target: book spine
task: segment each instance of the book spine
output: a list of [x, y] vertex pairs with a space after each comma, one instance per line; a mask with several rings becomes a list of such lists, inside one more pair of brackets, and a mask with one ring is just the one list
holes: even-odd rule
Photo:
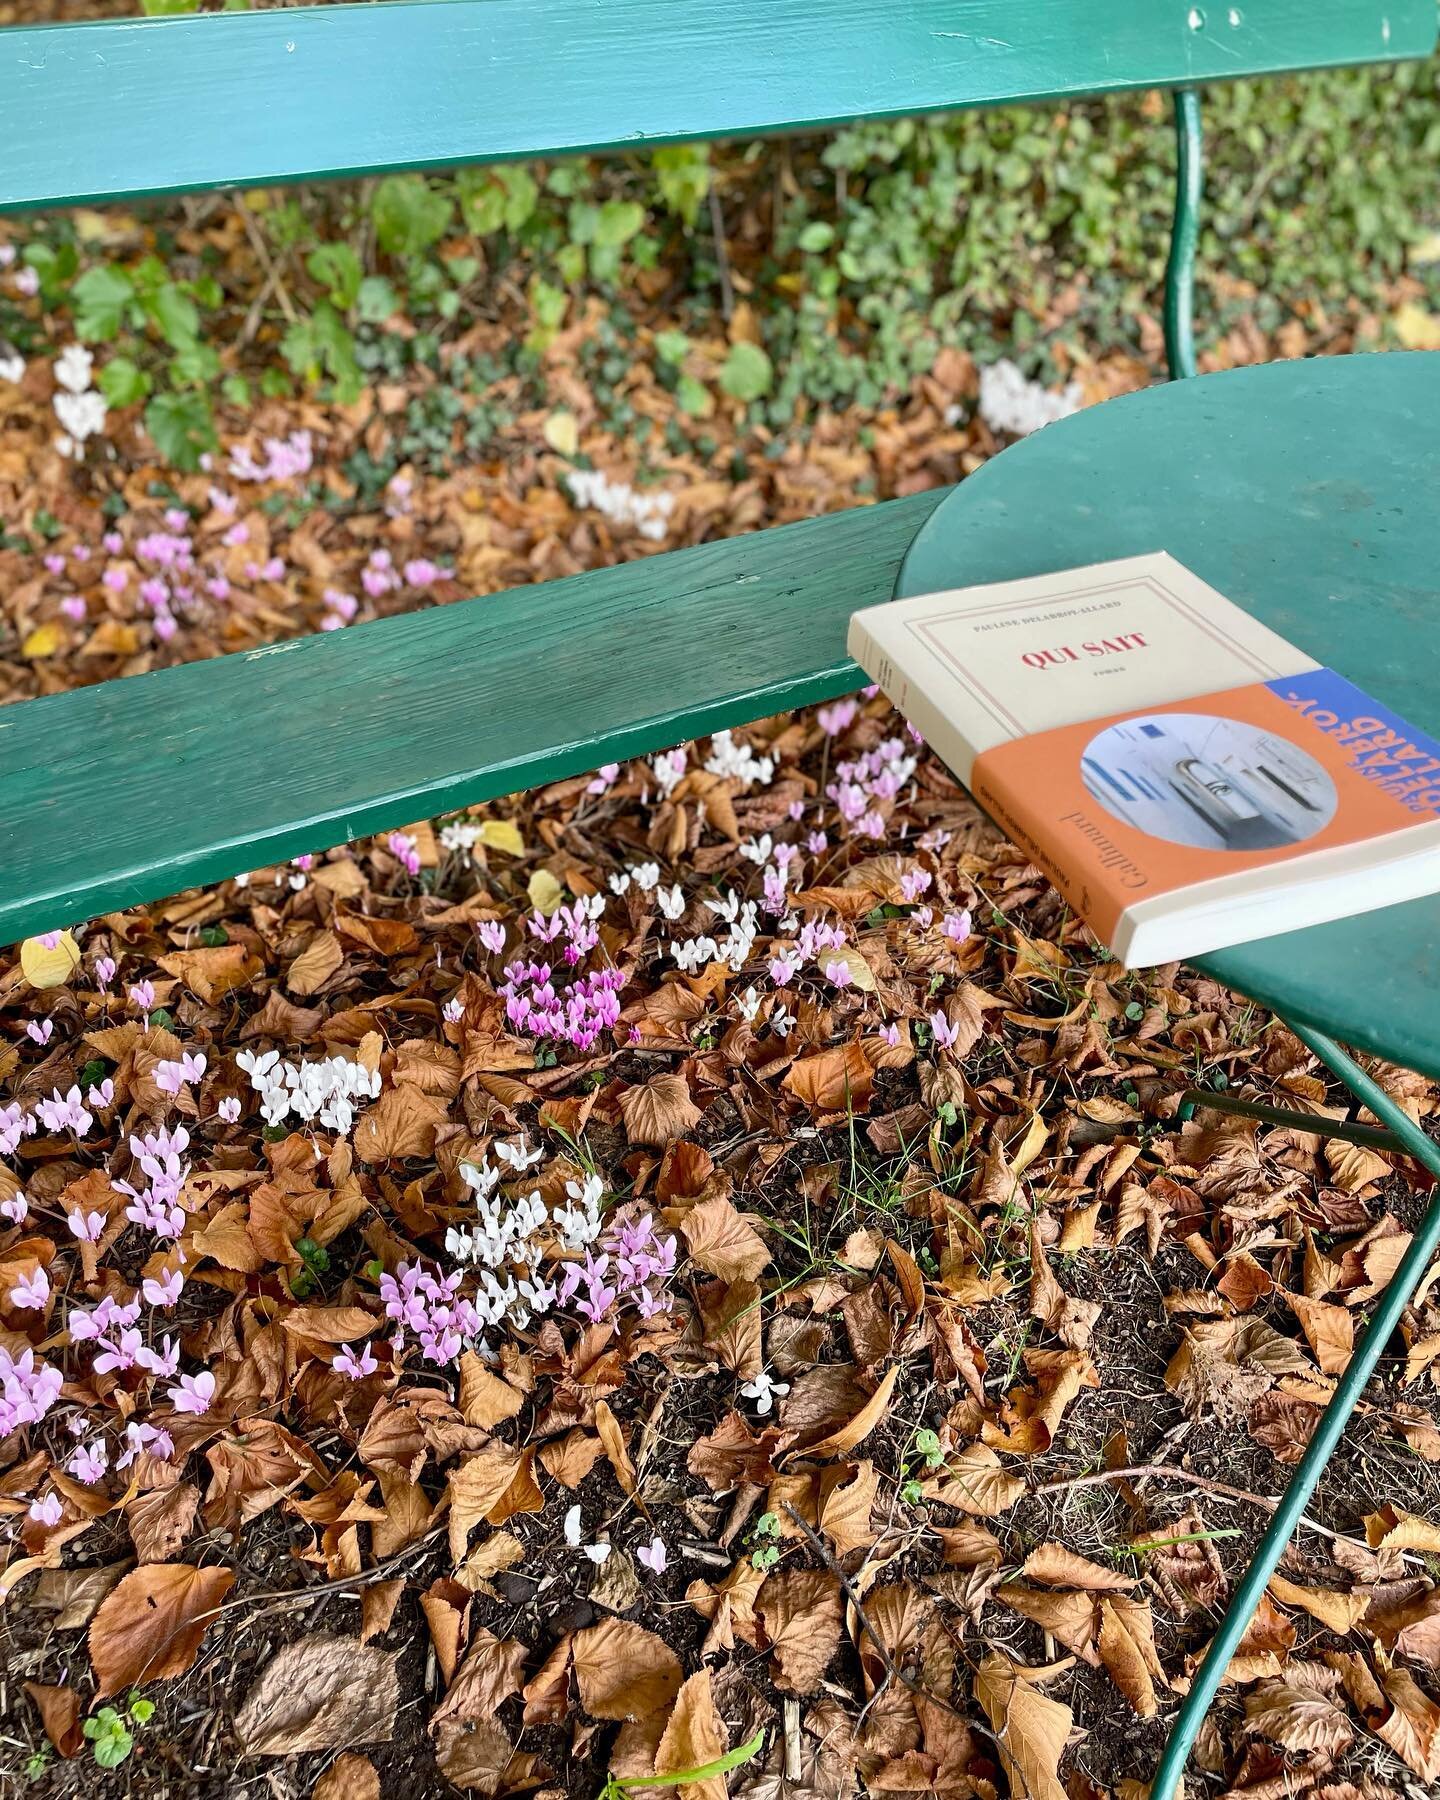
[[974, 748], [924, 691], [921, 678], [905, 666], [912, 656], [924, 657], [909, 640], [902, 626], [881, 636], [862, 623], [864, 614], [852, 615], [847, 638], [848, 653], [879, 685], [900, 713], [919, 730], [929, 745], [962, 784], [969, 787], [975, 759]]

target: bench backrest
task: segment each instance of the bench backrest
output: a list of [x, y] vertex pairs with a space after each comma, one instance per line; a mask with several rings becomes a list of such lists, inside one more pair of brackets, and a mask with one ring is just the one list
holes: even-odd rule
[[813, 128], [864, 117], [902, 116], [1149, 87], [1180, 88], [1231, 77], [1416, 57], [1430, 52], [1437, 34], [1434, 0], [910, 0], [392, 0], [379, 4], [128, 20], [0, 30], [0, 211], [234, 187]]

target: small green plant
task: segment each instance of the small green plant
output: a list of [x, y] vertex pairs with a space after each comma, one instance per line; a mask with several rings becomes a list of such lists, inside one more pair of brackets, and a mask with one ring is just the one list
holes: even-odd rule
[[775, 1567], [779, 1560], [780, 1552], [778, 1541], [780, 1534], [780, 1524], [777, 1514], [767, 1511], [757, 1519], [747, 1535], [746, 1541], [751, 1547], [751, 1563], [755, 1569], [767, 1572]]
[[765, 1735], [763, 1727], [746, 1743], [702, 1765], [663, 1774], [624, 1776], [609, 1775], [601, 1794], [601, 1800], [620, 1800], [631, 1789], [671, 1788], [704, 1782], [723, 1775], [753, 1760], [763, 1750]]
[[298, 1299], [306, 1298], [316, 1288], [322, 1275], [329, 1270], [330, 1260], [328, 1251], [308, 1236], [298, 1240], [295, 1245], [296, 1252], [301, 1257], [302, 1268], [293, 1275], [290, 1282], [291, 1294]]
[[82, 1728], [83, 1736], [90, 1742], [95, 1763], [103, 1769], [115, 1768], [129, 1757], [134, 1747], [134, 1734], [131, 1728], [141, 1728], [152, 1718], [155, 1704], [132, 1691], [123, 1715], [113, 1706], [102, 1707], [97, 1714], [86, 1720]]
[[[939, 1437], [932, 1429], [923, 1427], [916, 1430], [913, 1436], [911, 1448], [926, 1472], [933, 1472], [943, 1465], [945, 1458]], [[899, 1495], [905, 1504], [916, 1507], [924, 1499], [922, 1483], [918, 1475], [909, 1472], [913, 1466], [909, 1452], [902, 1461], [902, 1482]]]

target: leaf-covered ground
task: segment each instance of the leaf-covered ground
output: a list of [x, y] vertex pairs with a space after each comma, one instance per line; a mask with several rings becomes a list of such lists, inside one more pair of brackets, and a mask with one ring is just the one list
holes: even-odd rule
[[[1213, 1114], [1177, 1121], [1177, 1093], [1194, 1077], [1318, 1112], [1343, 1106], [1299, 1043], [1255, 1008], [1185, 969], [1121, 973], [877, 697], [755, 729], [121, 916], [6, 957], [0, 1325], [12, 1429], [3, 1441], [5, 1785], [37, 1792], [420, 1794], [598, 1793], [607, 1780], [697, 1769], [763, 1734], [752, 1761], [686, 1785], [695, 1794], [1135, 1794], [1256, 1535], [1416, 1217], [1419, 1181], [1382, 1155]], [[1440, 1445], [1433, 1382], [1440, 1312], [1425, 1298], [1381, 1367], [1201, 1745], [1210, 1792], [1416, 1795], [1440, 1777]], [[1423, 1117], [1435, 1102], [1427, 1082], [1382, 1068], [1381, 1080]]]

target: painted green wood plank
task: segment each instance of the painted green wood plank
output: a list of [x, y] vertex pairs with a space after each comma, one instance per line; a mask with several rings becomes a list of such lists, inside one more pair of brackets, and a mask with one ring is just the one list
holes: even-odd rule
[[525, 788], [849, 690], [864, 680], [844, 651], [850, 610], [889, 599], [905, 547], [941, 497], [937, 491], [497, 595], [0, 708], [0, 809], [5, 845], [0, 875], [0, 943], [462, 805]]
[[810, 127], [863, 116], [901, 115], [1427, 54], [1436, 39], [1435, 0], [1245, 0], [1237, 6], [1174, 0], [853, 0], [394, 0], [390, 3], [17, 28], [0, 32], [0, 207], [35, 206], [577, 151]]
[[[921, 531], [901, 573], [901, 593], [1007, 579], [1163, 549], [1323, 663], [1336, 668], [1424, 731], [1440, 736], [1440, 660], [1433, 646], [1440, 619], [1440, 570], [1435, 523], [1440, 481], [1440, 354], [1396, 353], [1284, 363], [1172, 384], [1090, 409], [1006, 451], [964, 483]], [[1331, 1037], [1440, 1076], [1440, 895], [1306, 931], [1282, 935], [1201, 958], [1198, 965], [1228, 985]]]

